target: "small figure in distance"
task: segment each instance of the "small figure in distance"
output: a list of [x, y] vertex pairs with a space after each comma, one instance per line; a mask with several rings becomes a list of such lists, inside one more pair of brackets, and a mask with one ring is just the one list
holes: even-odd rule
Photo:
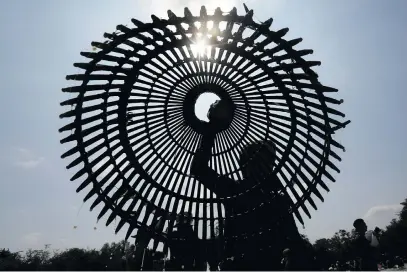
[[290, 249], [288, 248], [286, 248], [283, 252], [283, 256], [284, 256], [282, 260], [282, 264], [284, 268], [285, 271], [293, 271], [297, 270], [293, 263], [292, 253]]
[[369, 241], [366, 239], [365, 235], [367, 231], [367, 225], [363, 219], [356, 219], [353, 224], [356, 232], [356, 237], [353, 243], [353, 253], [355, 257], [359, 260], [358, 269], [362, 271], [378, 271], [378, 267], [376, 259], [376, 252], [375, 248], [371, 246]]
[[[281, 183], [273, 172], [276, 157], [275, 146], [271, 141], [255, 142], [243, 148], [239, 158], [239, 165], [244, 179], [240, 182], [220, 175], [207, 165], [212, 156], [211, 151], [220, 127], [224, 127], [225, 123], [229, 122], [233, 111], [221, 100], [214, 103], [208, 112], [209, 126], [202, 138], [191, 165], [191, 174], [197, 178], [203, 185], [217, 195], [222, 201], [226, 214], [224, 232], [227, 241], [225, 253], [226, 257], [240, 256], [244, 253], [243, 263], [239, 264], [240, 269], [247, 270], [281, 270], [282, 250], [288, 246], [294, 251], [297, 244], [303, 242], [296, 226], [293, 216], [289, 211], [290, 207], [290, 201], [283, 193], [283, 187]], [[235, 239], [230, 237], [251, 237], [242, 239]], [[236, 216], [231, 217], [227, 214]]]
[[[178, 214], [176, 218], [175, 230], [167, 235], [167, 241], [171, 254], [171, 259], [166, 270], [171, 271], [175, 270], [178, 271], [200, 271], [205, 270], [205, 260], [203, 252], [203, 247], [199, 238], [193, 229], [191, 224], [192, 220], [192, 214], [185, 211], [184, 213]], [[156, 229], [162, 229], [165, 223], [165, 221], [171, 218], [167, 215], [161, 215], [159, 219], [156, 223]]]

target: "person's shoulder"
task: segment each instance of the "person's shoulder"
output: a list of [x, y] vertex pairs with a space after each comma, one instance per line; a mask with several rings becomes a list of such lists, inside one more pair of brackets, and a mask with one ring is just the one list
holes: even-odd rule
[[369, 242], [364, 235], [360, 234], [357, 234], [351, 242], [355, 245], [362, 246], [369, 244]]
[[360, 241], [361, 237], [361, 236], [356, 234], [355, 236], [351, 238], [351, 243], [356, 243]]

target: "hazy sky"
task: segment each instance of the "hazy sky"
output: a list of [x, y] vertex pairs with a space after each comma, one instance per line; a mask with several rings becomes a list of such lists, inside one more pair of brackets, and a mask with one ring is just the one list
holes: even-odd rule
[[[168, 7], [181, 16], [183, 7], [188, 6], [195, 15], [203, 2], [211, 12], [219, 3], [228, 10], [235, 5], [242, 14], [242, 2], [238, 0], [214, 1], [170, 0], [125, 1], [89, 0], [52, 1], [2, 0], [0, 4], [0, 129], [0, 171], [1, 175], [0, 204], [0, 246], [16, 250], [41, 247], [45, 244], [51, 244], [53, 248], [78, 247], [98, 247], [107, 241], [119, 241], [125, 233], [114, 234], [114, 224], [108, 228], [104, 226], [105, 219], [96, 224], [97, 211], [89, 212], [89, 203], [80, 209], [84, 195], [74, 193], [78, 183], [68, 181], [71, 175], [65, 168], [67, 162], [59, 159], [66, 147], [60, 145], [58, 129], [64, 124], [58, 117], [62, 110], [58, 103], [67, 98], [60, 89], [67, 86], [65, 75], [79, 72], [71, 64], [80, 60], [79, 51], [91, 50], [90, 41], [102, 40], [103, 33], [115, 30], [116, 25], [129, 23], [131, 18], [149, 20], [152, 13], [165, 17]], [[399, 209], [399, 204], [407, 195], [407, 147], [405, 143], [407, 127], [406, 117], [407, 39], [407, 1], [344, 0], [340, 1], [298, 1], [248, 0], [247, 5], [254, 10], [256, 20], [263, 20], [274, 17], [273, 29], [290, 27], [288, 38], [304, 37], [302, 48], [314, 49], [314, 59], [322, 61], [322, 66], [316, 69], [323, 84], [339, 88], [338, 97], [346, 100], [341, 109], [352, 122], [339, 136], [339, 140], [347, 149], [339, 166], [342, 172], [336, 176], [338, 182], [329, 185], [331, 192], [325, 195], [326, 200], [306, 223], [304, 232], [312, 239], [329, 236], [341, 228], [350, 229], [354, 218], [365, 217], [371, 228], [385, 226]]]

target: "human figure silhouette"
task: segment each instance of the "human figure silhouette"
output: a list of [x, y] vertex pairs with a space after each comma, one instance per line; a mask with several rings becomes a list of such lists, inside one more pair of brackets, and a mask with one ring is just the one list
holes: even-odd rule
[[[224, 231], [227, 240], [226, 257], [233, 257], [235, 261], [242, 270], [281, 270], [281, 260], [283, 248], [289, 247], [295, 252], [296, 245], [302, 241], [293, 217], [289, 211], [290, 207], [289, 201], [283, 193], [283, 186], [273, 172], [274, 165], [276, 157], [274, 144], [270, 141], [255, 142], [243, 148], [239, 158], [239, 163], [243, 177], [243, 181], [239, 182], [220, 175], [208, 166], [218, 127], [224, 127], [224, 121], [230, 119], [231, 112], [226, 108], [226, 104], [219, 101], [211, 106], [208, 114], [209, 126], [204, 135], [192, 162], [191, 173], [205, 186], [223, 200], [226, 213], [226, 219]], [[227, 215], [238, 215], [231, 217]]]
[[188, 271], [199, 270], [204, 270], [205, 267], [203, 257], [202, 246], [199, 239], [197, 235], [194, 231], [191, 224], [192, 215], [188, 213], [183, 213], [177, 219], [176, 230], [172, 232], [168, 235], [168, 240], [169, 246], [171, 253], [172, 258], [175, 263], [176, 270], [184, 270]]
[[[206, 269], [205, 264], [204, 248], [198, 236], [194, 231], [191, 224], [192, 216], [188, 211], [177, 215], [174, 230], [166, 235], [168, 246], [170, 250], [171, 260], [167, 263], [166, 270], [169, 271], [202, 271]], [[155, 224], [155, 229], [162, 229], [166, 220], [170, 220], [170, 216], [162, 214]]]
[[378, 269], [376, 256], [375, 249], [371, 246], [369, 241], [366, 239], [365, 235], [367, 231], [367, 225], [363, 219], [356, 219], [353, 224], [356, 232], [356, 237], [353, 243], [353, 252], [355, 257], [359, 259], [358, 269], [362, 271], [377, 271]]

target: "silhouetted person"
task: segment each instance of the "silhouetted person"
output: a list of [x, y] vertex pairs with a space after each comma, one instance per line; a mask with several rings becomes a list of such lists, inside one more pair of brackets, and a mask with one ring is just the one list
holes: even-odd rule
[[284, 257], [282, 261], [283, 267], [285, 271], [294, 271], [298, 270], [298, 266], [297, 268], [295, 257], [293, 256], [293, 252], [288, 248], [283, 251], [283, 255]]
[[[218, 198], [222, 199], [226, 211], [225, 234], [227, 239], [226, 256], [238, 259], [244, 254], [243, 260], [239, 261], [240, 270], [281, 270], [280, 262], [283, 249], [288, 246], [294, 250], [297, 244], [302, 242], [293, 217], [289, 212], [290, 206], [289, 201], [283, 193], [283, 187], [276, 176], [272, 173], [276, 157], [274, 144], [270, 141], [253, 143], [245, 147], [239, 156], [239, 163], [244, 181], [238, 182], [227, 177], [218, 175], [218, 173], [209, 167], [208, 163], [211, 157], [211, 150], [214, 144], [217, 128], [224, 125], [223, 121], [229, 119], [227, 107], [220, 101], [211, 106], [208, 116], [210, 121], [209, 127], [205, 133], [192, 163], [191, 172], [204, 186], [216, 194]], [[238, 215], [231, 219], [228, 214]], [[240, 193], [239, 197], [231, 197]], [[229, 239], [233, 236], [239, 239]]]
[[215, 239], [215, 241], [208, 241], [206, 242], [205, 251], [205, 258], [208, 263], [210, 272], [211, 271], [218, 271], [219, 269], [220, 261], [221, 263], [223, 255], [222, 257], [223, 250], [222, 252], [223, 245], [219, 240]]
[[[165, 234], [167, 244], [170, 250], [170, 259], [165, 266], [167, 271], [174, 271], [172, 270], [180, 271], [184, 270], [193, 271], [199, 271], [206, 270], [205, 256], [203, 247], [201, 241], [198, 237], [191, 224], [192, 216], [190, 213], [181, 213], [176, 216], [176, 223], [172, 232]], [[142, 232], [138, 231], [141, 233], [135, 236], [136, 240], [140, 246], [140, 248], [147, 248], [149, 240], [153, 237], [146, 231]], [[166, 221], [170, 219], [170, 215], [162, 213], [158, 216], [158, 220], [153, 223], [156, 230], [162, 230]], [[137, 258], [141, 260], [141, 257]]]
[[316, 250], [316, 264], [317, 268], [315, 269], [320, 270], [327, 271], [329, 268], [332, 262], [332, 258], [328, 251], [325, 247], [322, 247]]
[[202, 247], [199, 239], [197, 235], [194, 231], [191, 224], [191, 220], [192, 216], [188, 212], [180, 215], [177, 219], [176, 230], [167, 235], [168, 241], [168, 245], [170, 249], [171, 253], [171, 265], [174, 270], [186, 270], [190, 271], [197, 270], [205, 270], [205, 265], [202, 252]]
[[364, 271], [377, 271], [378, 269], [376, 258], [375, 248], [371, 246], [369, 241], [366, 239], [365, 235], [367, 230], [367, 226], [363, 219], [356, 219], [353, 224], [356, 231], [356, 237], [353, 243], [353, 251], [354, 255], [358, 258], [359, 263], [357, 269]]
[[395, 263], [400, 269], [400, 267], [404, 267], [404, 263], [403, 259], [399, 256], [396, 256], [395, 259]]

